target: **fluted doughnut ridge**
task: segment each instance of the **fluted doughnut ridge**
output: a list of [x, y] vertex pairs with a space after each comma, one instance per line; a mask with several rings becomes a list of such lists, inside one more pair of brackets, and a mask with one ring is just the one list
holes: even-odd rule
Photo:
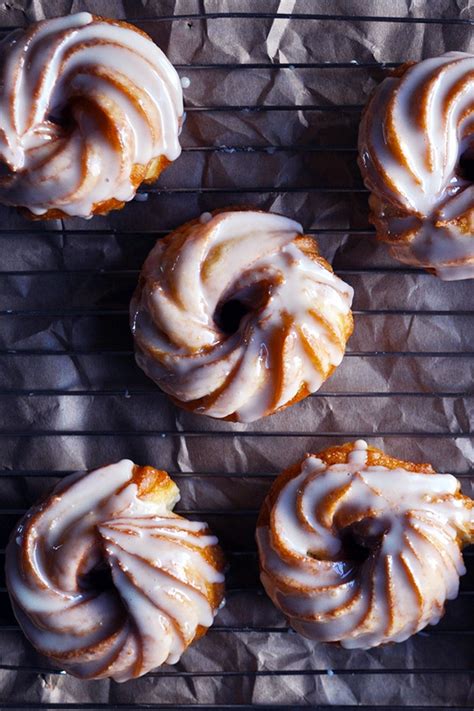
[[125, 22], [105, 19], [84, 12], [37, 23], [23, 32], [13, 34], [3, 46], [0, 73], [0, 158], [10, 170], [0, 178], [0, 202], [25, 208], [31, 216], [44, 217], [79, 216], [86, 217], [118, 207], [133, 198], [139, 184], [156, 178], [163, 168], [180, 154], [179, 135], [183, 112], [182, 91], [177, 73], [165, 55], [144, 32]]
[[[250, 210], [227, 210], [215, 214], [205, 213], [201, 219], [187, 224], [156, 244], [144, 264], [137, 290], [131, 304], [131, 325], [135, 340], [137, 361], [144, 371], [183, 407], [214, 417], [250, 422], [282, 408], [317, 390], [342, 359], [347, 339], [352, 331], [352, 288], [334, 275], [328, 263], [319, 256], [315, 241], [302, 235], [301, 225], [280, 215]], [[236, 327], [227, 332], [221, 318], [229, 304], [237, 304], [243, 313]]]
[[171, 511], [179, 497], [179, 491], [166, 473], [149, 467], [138, 467], [127, 459], [83, 475], [70, 475], [41, 503], [30, 510], [13, 532], [6, 553], [7, 585], [17, 619], [24, 632], [35, 647], [62, 668], [81, 678], [112, 678], [121, 682], [139, 676], [164, 663], [175, 663], [190, 643], [210, 626], [223, 597], [222, 553], [205, 524], [186, 520]]
[[474, 187], [471, 175], [466, 175], [462, 163], [467, 154], [472, 165], [474, 153], [474, 55], [461, 52], [448, 52], [442, 56], [403, 66], [378, 87], [364, 112], [359, 133], [359, 162], [365, 183], [372, 193], [370, 200], [371, 218], [380, 239], [389, 243], [393, 255], [400, 261], [429, 269], [443, 279], [450, 280], [474, 278]]
[[465, 573], [461, 552], [462, 547], [474, 541], [474, 502], [461, 494], [459, 482], [451, 475], [434, 473], [429, 465], [416, 465], [395, 460], [360, 441], [311, 455], [279, 477], [262, 508], [257, 528], [262, 583], [273, 602], [286, 616], [296, 631], [313, 640], [338, 642], [344, 647], [365, 649], [389, 642], [401, 642], [429, 624], [436, 624], [443, 614], [445, 601], [457, 596], [460, 576]]

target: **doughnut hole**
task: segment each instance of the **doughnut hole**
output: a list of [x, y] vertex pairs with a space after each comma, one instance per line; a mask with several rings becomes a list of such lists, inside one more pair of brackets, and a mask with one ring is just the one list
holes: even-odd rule
[[81, 590], [98, 590], [102, 591], [111, 590], [115, 588], [110, 567], [105, 563], [101, 561], [90, 570], [78, 576], [78, 585]]
[[216, 311], [214, 318], [215, 323], [217, 324], [221, 331], [228, 335], [232, 335], [238, 331], [242, 320], [251, 310], [249, 305], [237, 299], [230, 299], [223, 303]]
[[51, 112], [48, 115], [46, 121], [57, 127], [65, 133], [69, 133], [73, 128], [76, 122], [74, 116], [74, 100], [69, 104], [53, 108]]
[[270, 291], [268, 282], [265, 281], [253, 284], [224, 297], [218, 304], [214, 313], [214, 321], [217, 326], [225, 335], [229, 336], [235, 334], [240, 328], [242, 321], [246, 316], [259, 310], [264, 307], [268, 300]]
[[340, 537], [342, 544], [342, 552], [345, 559], [361, 563], [368, 559], [372, 552], [379, 547], [385, 534], [389, 532], [391, 527], [390, 522], [382, 517], [380, 518], [367, 517], [346, 527], [340, 531]]
[[459, 159], [457, 171], [458, 176], [467, 181], [474, 183], [474, 144], [471, 144], [464, 150]]

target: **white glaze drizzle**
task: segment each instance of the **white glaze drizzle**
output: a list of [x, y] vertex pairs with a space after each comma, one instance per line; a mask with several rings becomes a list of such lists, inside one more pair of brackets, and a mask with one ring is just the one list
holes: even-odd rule
[[[86, 474], [67, 477], [43, 503], [31, 509], [12, 535], [6, 554], [7, 584], [18, 620], [26, 635], [37, 648], [77, 676], [90, 678], [112, 677], [117, 681], [123, 681], [143, 674], [164, 663], [175, 663], [195, 636], [198, 626], [209, 627], [216, 612], [209, 600], [209, 586], [223, 582], [223, 575], [210, 564], [203, 555], [205, 549], [217, 544], [217, 539], [209, 534], [205, 524], [184, 519], [170, 511], [180, 497], [176, 485], [168, 479], [162, 502], [140, 498], [133, 480], [134, 462], [124, 460]], [[99, 565], [111, 573], [112, 586], [84, 585], [84, 575]]]
[[[177, 72], [164, 54], [149, 37], [128, 25], [103, 21], [86, 12], [39, 22], [20, 35], [16, 33], [3, 46], [0, 101], [0, 156], [11, 172], [0, 180], [0, 200], [4, 203], [26, 207], [34, 214], [41, 215], [51, 209], [58, 209], [68, 215], [88, 217], [96, 204], [113, 199], [126, 202], [134, 197], [137, 185], [135, 173], [139, 172], [142, 181], [151, 162], [164, 155], [171, 162], [181, 153], [178, 138], [183, 110], [182, 90]], [[66, 114], [71, 125], [63, 128], [49, 118]]]
[[[333, 367], [341, 363], [345, 345], [344, 328], [349, 317], [353, 289], [327, 269], [304, 254], [293, 241], [302, 233], [301, 225], [283, 216], [253, 211], [228, 211], [212, 216], [205, 212], [175, 255], [172, 242], [158, 241], [144, 264], [140, 287], [131, 303], [131, 322], [136, 344], [136, 361], [164, 390], [185, 404], [211, 395], [211, 401], [197, 406], [194, 411], [219, 418], [234, 414], [239, 421], [251, 422], [291, 401], [305, 384], [310, 393], [319, 388]], [[219, 304], [237, 299], [248, 306], [249, 313], [242, 318], [237, 332], [226, 336], [215, 322], [215, 314]], [[275, 382], [278, 371], [282, 378]]]
[[[459, 482], [451, 475], [415, 473], [399, 468], [392, 470], [382, 466], [367, 466], [367, 443], [358, 440], [346, 463], [328, 466], [313, 454], [303, 461], [300, 474], [287, 482], [280, 491], [270, 515], [270, 525], [257, 528], [262, 582], [273, 603], [285, 613], [294, 629], [309, 638], [321, 641], [337, 641], [347, 648], [369, 648], [385, 643], [402, 641], [429, 624], [436, 624], [442, 615], [445, 601], [457, 596], [460, 576], [465, 573], [460, 547], [474, 540], [474, 511], [470, 499], [459, 496]], [[364, 562], [345, 558], [341, 535], [348, 521], [364, 540], [373, 537], [367, 544], [370, 554]]]
[[[372, 213], [379, 237], [390, 243], [393, 255], [401, 261], [432, 269], [444, 280], [474, 278], [474, 185], [459, 174], [459, 159], [468, 146], [473, 145], [472, 134], [474, 127], [474, 55], [460, 52], [450, 52], [438, 57], [421, 61], [399, 77], [389, 77], [379, 86], [362, 120], [359, 135], [360, 162], [365, 182], [375, 198], [371, 200]], [[405, 157], [406, 165], [401, 161], [398, 151]]]

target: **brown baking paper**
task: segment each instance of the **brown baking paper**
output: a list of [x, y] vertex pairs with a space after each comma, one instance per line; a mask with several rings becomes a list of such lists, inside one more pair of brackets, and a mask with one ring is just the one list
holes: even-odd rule
[[[355, 150], [360, 108], [383, 75], [381, 68], [364, 68], [360, 63], [413, 61], [449, 50], [474, 50], [471, 25], [270, 18], [155, 19], [172, 15], [231, 12], [314, 13], [458, 19], [474, 19], [469, 1], [300, 2], [124, 1], [11, 0], [0, 5], [0, 27], [12, 27], [55, 15], [83, 10], [135, 21], [153, 37], [190, 81], [184, 92], [188, 115], [182, 132], [183, 154], [153, 186], [119, 212], [85, 221], [30, 223], [13, 210], [1, 209], [0, 419], [2, 431], [0, 544], [3, 548], [19, 513], [51, 488], [65, 472], [89, 468], [123, 457], [169, 470], [181, 488], [180, 509], [208, 521], [225, 548], [229, 563], [227, 603], [207, 636], [192, 646], [177, 665], [122, 685], [107, 681], [81, 682], [55, 670], [31, 648], [16, 627], [4, 588], [1, 592], [0, 700], [11, 705], [89, 703], [100, 709], [102, 704], [248, 704], [344, 704], [466, 706], [473, 704], [472, 669], [474, 558], [467, 555], [468, 572], [442, 623], [401, 644], [365, 652], [312, 643], [291, 632], [259, 586], [254, 537], [257, 510], [275, 474], [310, 451], [362, 436], [396, 457], [432, 462], [438, 471], [459, 474], [468, 493], [474, 457], [471, 430], [473, 365], [472, 282], [444, 283], [424, 273], [385, 270], [398, 266], [374, 240], [367, 218], [367, 194], [362, 189]], [[355, 329], [344, 362], [320, 392], [281, 414], [247, 426], [215, 421], [179, 411], [134, 364], [126, 311], [142, 262], [158, 236], [204, 211], [231, 204], [249, 204], [286, 213], [317, 234], [322, 252], [355, 291]], [[192, 65], [229, 64], [234, 68], [197, 68]], [[323, 65], [333, 62], [350, 63], [345, 69]], [[247, 110], [211, 111], [224, 105]], [[308, 62], [321, 64], [317, 69], [297, 67]]]

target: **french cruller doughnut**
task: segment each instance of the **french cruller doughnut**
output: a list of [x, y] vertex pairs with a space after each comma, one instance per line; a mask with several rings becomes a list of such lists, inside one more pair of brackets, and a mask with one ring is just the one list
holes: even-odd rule
[[263, 585], [273, 602], [287, 617], [292, 627], [306, 637], [319, 641], [338, 642], [344, 647], [365, 649], [391, 642], [401, 642], [430, 624], [436, 624], [443, 615], [445, 601], [457, 597], [460, 576], [465, 573], [461, 549], [474, 541], [474, 502], [460, 492], [460, 484], [453, 475], [435, 473], [430, 465], [399, 461], [359, 440], [309, 455], [278, 477], [263, 505], [257, 525], [257, 537]]

